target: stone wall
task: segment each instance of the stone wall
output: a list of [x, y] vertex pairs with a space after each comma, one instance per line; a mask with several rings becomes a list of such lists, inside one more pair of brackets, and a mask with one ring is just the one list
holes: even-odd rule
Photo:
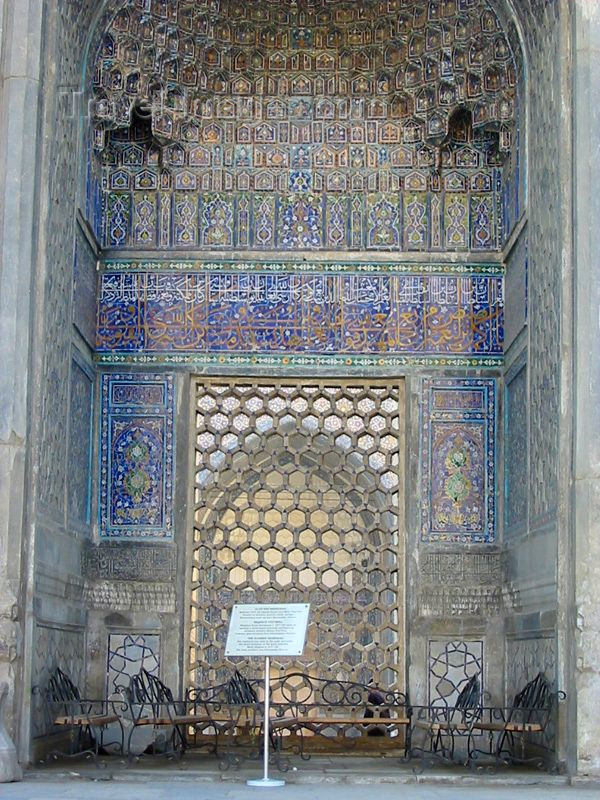
[[[507, 447], [517, 447], [514, 436], [527, 436], [527, 457], [522, 455], [507, 467], [509, 481], [527, 487], [527, 502], [517, 493], [506, 498], [505, 518], [509, 537], [509, 579], [518, 592], [523, 613], [555, 609], [557, 580], [560, 459], [558, 449], [560, 422], [560, 398], [562, 261], [564, 237], [568, 230], [565, 219], [560, 165], [565, 153], [565, 137], [560, 99], [562, 86], [560, 54], [563, 50], [560, 10], [563, 3], [520, 3], [528, 55], [529, 191], [526, 229], [510, 253], [506, 291], [511, 297], [509, 329], [512, 348], [509, 352], [507, 380]], [[520, 525], [523, 535], [515, 538], [515, 525]], [[528, 422], [522, 423], [525, 405], [528, 410]], [[514, 424], [522, 426], [515, 434]]]
[[[441, 378], [415, 363], [386, 365], [397, 372], [407, 371], [407, 618], [410, 628], [411, 694], [416, 701], [435, 698], [440, 684], [456, 688], [476, 669], [483, 669], [484, 685], [496, 699], [511, 691], [539, 664], [560, 677], [557, 619], [558, 552], [567, 530], [563, 490], [565, 474], [560, 400], [567, 397], [561, 377], [561, 349], [565, 344], [562, 270], [568, 233], [564, 181], [568, 157], [560, 98], [564, 88], [559, 54], [565, 55], [566, 3], [525, 0], [517, 11], [526, 36], [527, 59], [517, 59], [517, 74], [526, 81], [526, 93], [519, 93], [519, 152], [529, 143], [529, 194], [526, 220], [519, 221], [524, 204], [523, 158], [514, 157], [506, 166], [505, 200], [511, 204], [504, 218], [507, 268], [506, 374], [486, 373], [497, 385], [497, 425], [505, 433], [506, 495], [495, 505], [488, 486], [486, 514], [495, 513], [493, 535], [488, 525], [479, 540], [470, 535], [464, 518], [453, 538], [441, 541], [422, 536], [424, 513], [412, 497], [431, 497], [423, 461], [422, 417], [423, 381]], [[38, 74], [44, 77], [43, 135], [39, 155], [21, 153], [22, 165], [40, 164], [38, 257], [26, 250], [18, 257], [36, 265], [34, 342], [31, 405], [36, 442], [30, 465], [36, 562], [33, 608], [23, 610], [36, 620], [25, 631], [25, 656], [32, 673], [22, 692], [27, 701], [30, 683], [43, 682], [52, 666], [65, 665], [98, 693], [105, 689], [107, 663], [116, 664], [123, 648], [149, 659], [174, 686], [180, 681], [180, 658], [164, 660], [163, 654], [180, 651], [185, 561], [187, 485], [175, 489], [174, 541], [155, 546], [136, 542], [94, 543], [98, 486], [93, 456], [100, 434], [93, 360], [96, 249], [93, 237], [76, 208], [85, 204], [81, 170], [87, 155], [79, 150], [85, 123], [77, 106], [82, 57], [93, 20], [104, 12], [81, 0], [46, 3], [44, 69], [29, 68], [30, 98], [35, 97]], [[333, 199], [319, 211], [294, 197], [288, 216], [281, 205], [275, 242], [289, 250], [304, 244], [300, 231], [285, 222], [301, 213], [310, 221], [316, 212], [333, 224], [308, 245], [392, 251], [415, 242], [414, 249], [463, 250], [476, 243], [476, 229], [459, 225], [458, 240], [434, 238], [452, 230], [453, 212], [437, 205], [439, 231], [432, 223], [424, 240], [410, 239], [410, 201], [389, 211], [383, 185], [376, 184], [366, 210], [377, 223], [352, 240], [352, 220], [339, 238]], [[25, 386], [27, 354], [23, 349], [27, 324], [25, 291], [7, 283], [2, 272], [2, 320], [15, 347], [2, 391], [3, 493], [13, 498], [5, 535], [9, 556], [19, 550], [21, 523], [25, 446], [25, 412], [9, 399]], [[137, 227], [128, 217], [126, 241], [135, 245], [206, 245], [226, 253], [232, 243], [211, 185], [192, 214], [203, 214], [188, 243], [172, 228], [162, 241], [157, 225], [145, 239], [142, 163], [128, 176], [138, 187], [119, 188], [119, 164], [104, 167], [111, 194], [130, 194]], [[431, 157], [417, 159], [386, 178], [416, 195], [416, 215], [433, 206], [438, 188], [448, 195], [467, 193], [465, 175], [472, 181], [478, 168], [472, 165], [442, 188], [410, 172], [431, 170]], [[0, 669], [8, 674], [18, 655], [18, 637], [11, 618], [19, 575], [5, 564]], [[174, 161], [181, 183], [160, 188], [188, 217], [189, 180], [200, 176]], [[178, 420], [180, 475], [187, 475], [188, 424]], [[286, 177], [285, 193], [302, 194], [302, 171]], [[17, 241], [4, 237], [3, 264], [18, 253]], [[406, 141], [385, 149], [390, 159], [407, 157]], [[379, 367], [375, 352], [372, 361], [358, 364], [356, 373], [373, 374]], [[513, 48], [518, 39], [516, 26], [501, 12]], [[132, 142], [113, 133], [120, 159]], [[294, 375], [331, 365], [293, 365]], [[2, 177], [12, 174], [7, 151], [3, 153]], [[337, 180], [335, 166], [326, 165], [325, 183]], [[189, 419], [187, 399], [177, 400], [179, 414]], [[452, 381], [474, 376], [457, 371], [441, 376]], [[78, 657], [81, 641], [87, 642], [88, 664]], [[190, 378], [180, 373], [176, 382], [186, 391]], [[495, 232], [479, 250], [496, 248]], [[21, 732], [23, 753], [30, 733], [26, 725]], [[10, 304], [25, 314], [20, 327]], [[33, 230], [33, 219], [20, 219], [23, 229]], [[101, 232], [91, 203], [90, 224]], [[468, 476], [482, 481], [487, 466]], [[284, 157], [301, 155], [286, 143]], [[236, 141], [235, 157], [243, 159], [242, 143]], [[500, 664], [507, 664], [507, 682], [504, 686]], [[281, 375], [282, 362], [266, 368]], [[216, 373], [222, 368], [217, 357], [210, 368]], [[583, 654], [582, 684], [589, 666]], [[119, 247], [124, 241], [109, 238], [105, 242]], [[462, 666], [449, 668], [461, 653]], [[253, 220], [261, 220], [254, 199]], [[2, 88], [11, 101], [10, 82]], [[334, 369], [345, 372], [345, 358]], [[584, 617], [594, 616], [589, 602]], [[22, 114], [32, 109], [21, 101]]]
[[[597, 414], [600, 385], [600, 364], [597, 345], [600, 292], [597, 269], [600, 230], [599, 219], [597, 142], [599, 137], [598, 92], [600, 26], [600, 9], [597, 4], [577, 2], [575, 14], [576, 50], [573, 55], [575, 64], [574, 141], [577, 156], [574, 187], [575, 253], [575, 411], [574, 495], [576, 508], [574, 551], [572, 558], [575, 609], [569, 606], [568, 624], [576, 626], [574, 656], [571, 669], [574, 676], [570, 689], [577, 692], [577, 719], [570, 718], [571, 730], [577, 725], [577, 764], [581, 772], [600, 773], [600, 754], [598, 746], [600, 719], [596, 712], [600, 695], [600, 659], [597, 651], [600, 638], [600, 615], [598, 611], [598, 587], [600, 579], [600, 556], [599, 513], [600, 439], [597, 433]], [[567, 599], [574, 602], [571, 593]]]
[[27, 570], [21, 561], [30, 544], [22, 537], [27, 524], [27, 462], [32, 433], [28, 412], [28, 389], [31, 379], [30, 332], [34, 320], [30, 300], [34, 282], [35, 238], [35, 221], [39, 214], [39, 200], [36, 190], [36, 166], [38, 162], [39, 94], [42, 18], [40, 3], [25, 1], [17, 7], [9, 3], [0, 3], [2, 22], [0, 35], [0, 275], [0, 460], [0, 682], [7, 682], [9, 689], [8, 701], [1, 704], [7, 711], [6, 727], [16, 741], [19, 735], [19, 709], [28, 692], [22, 688], [28, 673], [22, 646], [23, 636], [28, 624], [26, 609], [20, 601], [20, 584]]
[[[570, 233], [568, 173], [570, 163], [569, 88], [563, 67], [569, 63], [569, 5], [557, 2], [519, 2], [518, 15], [525, 37], [527, 88], [528, 191], [526, 220], [508, 243], [506, 289], [507, 296], [504, 441], [505, 485], [504, 508], [507, 590], [513, 598], [513, 610], [506, 616], [507, 701], [517, 689], [516, 682], [542, 669], [561, 689], [568, 686], [570, 624], [564, 607], [563, 626], [556, 611], [560, 601], [565, 601], [566, 571], [559, 566], [570, 561], [569, 512], [567, 493], [569, 424], [560, 407], [568, 407], [571, 388], [567, 368], [570, 337], [568, 323], [570, 297], [568, 284]], [[569, 756], [564, 738], [557, 759], [564, 764]], [[562, 662], [555, 659], [559, 642], [564, 654]]]
[[[29, 499], [35, 543], [34, 603], [27, 612], [35, 621], [25, 637], [25, 653], [31, 666], [29, 685], [44, 685], [50, 670], [58, 666], [73, 670], [77, 680], [85, 689], [85, 636], [86, 616], [80, 552], [83, 542], [91, 536], [93, 491], [93, 423], [95, 387], [95, 371], [92, 360], [96, 254], [94, 241], [76, 215], [84, 156], [79, 152], [83, 109], [78, 96], [82, 56], [93, 10], [77, 0], [49, 3], [45, 5], [43, 135], [40, 160], [42, 178], [39, 192], [41, 208], [36, 266], [36, 334], [34, 341], [35, 384], [32, 422], [37, 432], [32, 458], [33, 492]], [[37, 728], [29, 730], [23, 724], [23, 739], [45, 732], [34, 709]], [[75, 638], [81, 639], [77, 647], [66, 646]], [[24, 707], [29, 705], [26, 688]]]

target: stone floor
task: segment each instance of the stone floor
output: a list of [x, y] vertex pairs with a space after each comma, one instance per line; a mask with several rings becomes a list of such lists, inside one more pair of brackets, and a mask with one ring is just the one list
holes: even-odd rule
[[272, 777], [285, 779], [286, 785], [280, 788], [253, 788], [246, 786], [246, 779], [263, 777], [260, 762], [245, 762], [242, 768], [220, 771], [214, 759], [209, 757], [187, 758], [178, 765], [159, 758], [147, 757], [130, 766], [115, 758], [107, 758], [102, 768], [86, 761], [64, 761], [28, 770], [23, 783], [0, 786], [0, 798], [10, 800], [69, 800], [74, 797], [89, 800], [237, 800], [271, 797], [287, 800], [393, 800], [405, 795], [413, 800], [531, 800], [600, 800], [600, 785], [581, 780], [573, 787], [567, 777], [551, 775], [534, 770], [503, 770], [495, 774], [479, 773], [459, 768], [431, 768], [419, 776], [412, 769], [392, 758], [333, 757], [315, 756], [309, 761], [300, 763], [296, 769], [283, 774], [273, 770]]

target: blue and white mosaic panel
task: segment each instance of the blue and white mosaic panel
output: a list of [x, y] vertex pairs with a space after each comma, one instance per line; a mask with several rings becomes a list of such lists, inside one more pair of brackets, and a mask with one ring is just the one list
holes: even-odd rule
[[161, 359], [233, 354], [340, 355], [349, 358], [360, 356], [430, 358], [460, 356], [479, 359], [500, 359], [503, 351], [503, 276], [496, 270], [470, 274], [381, 274], [367, 268], [353, 274], [342, 271], [344, 265], [328, 265], [331, 271], [305, 273], [282, 265], [282, 272], [264, 269], [247, 274], [229, 269], [190, 270], [174, 268], [169, 271], [140, 268], [106, 272], [101, 276], [96, 350], [104, 362], [110, 353], [118, 357], [144, 354], [153, 359]]
[[100, 536], [104, 538], [153, 539], [170, 539], [172, 535], [173, 464], [174, 444], [174, 393], [172, 376], [157, 374], [114, 374], [102, 375], [100, 477]]
[[470, 379], [427, 379], [423, 381], [422, 394], [421, 465], [422, 477], [421, 536], [423, 541], [461, 542], [465, 543], [494, 542], [496, 533], [495, 470], [496, 464], [496, 392], [495, 379], [474, 378]]

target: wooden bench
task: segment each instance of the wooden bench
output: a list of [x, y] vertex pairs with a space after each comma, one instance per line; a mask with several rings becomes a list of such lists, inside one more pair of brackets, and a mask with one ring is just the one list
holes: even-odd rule
[[[393, 749], [400, 748], [405, 756], [409, 749], [411, 710], [405, 694], [391, 690], [380, 690], [372, 686], [355, 682], [316, 678], [304, 673], [294, 672], [271, 681], [271, 712], [269, 724], [276, 764], [281, 769], [290, 768], [287, 756], [288, 747], [305, 759], [309, 758], [306, 743], [318, 737], [329, 742], [335, 741], [345, 750], [369, 739], [369, 750], [383, 751], [382, 742], [369, 738], [375, 736], [391, 739]], [[187, 737], [192, 729], [195, 733], [194, 741], [197, 746], [207, 737], [223, 768], [239, 762], [245, 754], [241, 745], [249, 743], [258, 752], [263, 726], [263, 686], [260, 680], [246, 681], [251, 694], [241, 695], [231, 691], [231, 682], [208, 688], [191, 688], [183, 701], [176, 701], [171, 691], [156, 677], [142, 670], [131, 682], [128, 694], [134, 727], [147, 725], [171, 727], [172, 732], [170, 754], [181, 754], [185, 748]], [[127, 748], [130, 753], [131, 732]]]
[[156, 676], [144, 669], [131, 678], [127, 693], [131, 728], [127, 741], [127, 754], [130, 759], [134, 756], [132, 749], [132, 740], [136, 729], [142, 727], [162, 728], [167, 730], [167, 739], [162, 750], [152, 745], [154, 754], [180, 758], [187, 748], [189, 735], [193, 733], [196, 746], [208, 744], [224, 766], [239, 760], [238, 754], [230, 757], [230, 744], [235, 736], [255, 738], [263, 723], [259, 713], [260, 705], [254, 702], [239, 702], [240, 698], [232, 698], [230, 691], [230, 682], [210, 687], [194, 687], [188, 690], [183, 699], [176, 699], [171, 689]]
[[[208, 712], [208, 703], [219, 697], [221, 687], [205, 690], [196, 690], [193, 697], [187, 695], [183, 700], [176, 699], [171, 689], [156, 676], [143, 669], [138, 674], [131, 677], [126, 693], [131, 728], [127, 741], [127, 753], [129, 758], [133, 758], [132, 747], [132, 739], [136, 729], [142, 727], [165, 728], [169, 731], [166, 745], [161, 754], [171, 757], [180, 757], [186, 749], [187, 740], [186, 727], [193, 726], [199, 728], [215, 726], [218, 714]], [[159, 754], [157, 748], [153, 745], [155, 754]], [[224, 721], [227, 715], [223, 714]]]
[[279, 739], [279, 747], [283, 749], [284, 737], [294, 735], [297, 741], [295, 745], [300, 756], [305, 759], [310, 757], [307, 751], [309, 738], [314, 745], [317, 737], [344, 750], [368, 744], [362, 749], [382, 751], [387, 748], [367, 737], [384, 737], [392, 741], [392, 750], [397, 745], [406, 757], [410, 746], [411, 709], [406, 694], [393, 690], [383, 690], [367, 684], [330, 678], [321, 678], [300, 672], [292, 672], [271, 681], [271, 707], [277, 723], [274, 729]]
[[[543, 743], [543, 737], [548, 734], [558, 700], [565, 697], [564, 693], [555, 691], [544, 674], [541, 672], [515, 695], [512, 705], [508, 707], [485, 707], [481, 709], [481, 717], [473, 722], [469, 752], [470, 763], [477, 766], [485, 759], [491, 758], [497, 764], [519, 764], [530, 763], [543, 767], [548, 760], [549, 748]], [[476, 748], [474, 736], [479, 733], [487, 734], [487, 749]], [[528, 743], [534, 744], [538, 752], [530, 756], [527, 751]]]
[[[257, 756], [263, 729], [264, 701], [262, 697], [262, 684], [257, 680], [246, 680], [236, 671], [231, 680], [211, 689], [193, 687], [187, 691], [186, 698], [188, 703], [189, 715], [185, 721], [186, 726], [194, 729], [196, 747], [207, 735], [212, 736], [212, 749], [219, 760], [220, 769], [227, 769], [233, 764], [237, 765], [248, 755]], [[284, 721], [272, 715], [269, 722], [271, 745], [273, 749], [275, 765], [282, 771], [289, 769], [290, 765], [280, 746], [280, 730], [289, 723], [289, 717]], [[249, 754], [248, 748], [244, 745], [251, 745]]]
[[[56, 751], [52, 753], [53, 757], [64, 756], [76, 756], [86, 754], [96, 757], [105, 747], [116, 746], [122, 754], [124, 745], [124, 732], [121, 719], [126, 707], [122, 701], [113, 699], [101, 700], [90, 700], [82, 697], [80, 691], [68, 675], [59, 668], [56, 668], [44, 689], [33, 689], [36, 693], [41, 695], [45, 706], [48, 719], [52, 726], [77, 729], [77, 744], [70, 753]], [[109, 724], [120, 732], [118, 740], [107, 742], [104, 738]]]
[[[481, 711], [481, 690], [479, 677], [476, 673], [463, 686], [453, 706], [435, 703], [415, 709], [413, 720], [413, 732], [410, 756], [420, 758], [422, 770], [429, 762], [441, 761], [448, 763], [455, 763], [457, 738], [464, 737], [467, 742], [473, 726], [480, 717]], [[418, 746], [415, 742], [415, 734], [417, 730], [423, 731], [425, 740]]]

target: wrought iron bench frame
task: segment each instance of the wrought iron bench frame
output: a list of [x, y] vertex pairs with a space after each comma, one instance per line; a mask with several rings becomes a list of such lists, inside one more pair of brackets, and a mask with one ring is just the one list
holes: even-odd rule
[[[230, 681], [209, 689], [194, 687], [188, 690], [186, 697], [189, 705], [189, 716], [185, 723], [194, 727], [196, 734], [205, 735], [207, 732], [212, 735], [212, 749], [219, 761], [219, 767], [224, 770], [234, 765], [238, 767], [245, 758], [260, 759], [260, 744], [263, 727], [263, 703], [260, 696], [263, 685], [258, 679], [247, 680], [237, 673]], [[273, 751], [272, 761], [280, 771], [287, 771], [290, 767], [289, 759], [282, 753], [281, 740], [279, 729], [281, 722], [276, 716], [270, 718], [269, 727], [270, 740]], [[250, 745], [249, 752], [243, 745]]]
[[[53, 751], [51, 757], [73, 757], [85, 755], [97, 758], [101, 751], [108, 746], [116, 745], [122, 755], [124, 746], [124, 731], [121, 718], [127, 707], [122, 698], [110, 698], [103, 700], [88, 699], [82, 696], [78, 687], [62, 669], [56, 668], [52, 674], [46, 687], [34, 687], [33, 692], [41, 696], [47, 718], [52, 726], [77, 729], [77, 747], [73, 752]], [[107, 742], [104, 738], [107, 726], [117, 724], [121, 734], [118, 740]]]
[[410, 742], [412, 709], [405, 693], [389, 689], [379, 689], [371, 684], [327, 678], [320, 678], [301, 672], [292, 672], [271, 681], [271, 705], [276, 721], [273, 727], [274, 733], [278, 738], [278, 748], [283, 751], [286, 735], [296, 734], [295, 749], [303, 760], [309, 760], [310, 754], [305, 751], [308, 738], [305, 733], [326, 738], [331, 741], [342, 741], [345, 749], [356, 748], [362, 736], [379, 735], [397, 739], [401, 743], [402, 756], [406, 759], [410, 751]]
[[[172, 729], [164, 753], [155, 753], [170, 758], [181, 758], [187, 747], [186, 727], [194, 726], [196, 730], [211, 729], [216, 725], [216, 709], [219, 705], [218, 700], [222, 688], [220, 685], [212, 688], [188, 690], [184, 699], [176, 699], [171, 689], [157, 676], [142, 668], [138, 674], [131, 677], [126, 693], [131, 729], [127, 738], [127, 755], [130, 761], [137, 757], [131, 751], [133, 734], [137, 728], [151, 726], [156, 730], [162, 728]], [[215, 750], [217, 742], [215, 733]]]
[[452, 764], [457, 763], [456, 752], [456, 739], [465, 737], [467, 744], [467, 752], [466, 761], [469, 762], [472, 729], [481, 716], [481, 706], [482, 696], [479, 675], [475, 673], [463, 686], [454, 705], [450, 706], [433, 704], [419, 707], [414, 719], [413, 728], [425, 731], [427, 746], [411, 746], [410, 758], [421, 758], [420, 771], [436, 762]]
[[185, 702], [175, 700], [172, 690], [155, 675], [142, 668], [138, 674], [131, 676], [129, 684], [125, 691], [127, 700], [131, 727], [127, 740], [127, 755], [130, 761], [137, 757], [131, 751], [133, 736], [137, 728], [151, 726], [155, 730], [166, 727], [172, 730], [167, 740], [170, 744], [163, 754], [169, 757], [180, 757], [185, 749], [185, 738], [177, 722], [177, 718], [185, 712]]
[[[482, 707], [480, 718], [473, 723], [472, 727], [469, 751], [469, 759], [472, 766], [479, 767], [491, 759], [492, 765], [530, 764], [543, 768], [548, 764], [551, 750], [544, 744], [543, 739], [552, 723], [558, 702], [566, 697], [565, 693], [554, 689], [543, 672], [539, 672], [534, 679], [529, 682], [515, 695], [512, 705], [506, 707], [490, 706]], [[487, 750], [476, 747], [473, 736], [479, 733], [487, 734]], [[527, 755], [527, 744], [535, 738], [535, 747], [544, 754], [531, 756]]]

